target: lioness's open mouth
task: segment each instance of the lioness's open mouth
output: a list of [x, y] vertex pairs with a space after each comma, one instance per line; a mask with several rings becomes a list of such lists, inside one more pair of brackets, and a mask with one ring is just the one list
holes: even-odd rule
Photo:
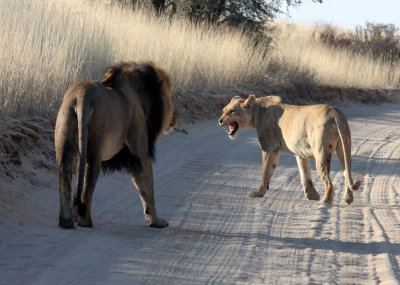
[[237, 122], [230, 122], [227, 124], [223, 124], [222, 127], [224, 127], [228, 135], [232, 136], [236, 135], [235, 134], [238, 130], [239, 126]]

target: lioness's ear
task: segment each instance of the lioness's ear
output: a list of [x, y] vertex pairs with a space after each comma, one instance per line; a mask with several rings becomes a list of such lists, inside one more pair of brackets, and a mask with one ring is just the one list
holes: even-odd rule
[[256, 99], [257, 98], [253, 95], [249, 95], [249, 96], [244, 102], [242, 105], [243, 110], [244, 109], [247, 109], [253, 106], [254, 103]]
[[235, 100], [241, 99], [241, 97], [239, 96], [234, 96], [231, 100], [231, 102]]

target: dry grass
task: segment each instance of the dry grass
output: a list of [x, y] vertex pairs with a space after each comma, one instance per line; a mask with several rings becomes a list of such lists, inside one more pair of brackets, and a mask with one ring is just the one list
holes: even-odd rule
[[266, 56], [262, 47], [255, 47], [251, 40], [238, 31], [221, 30], [210, 26], [195, 26], [182, 19], [157, 18], [140, 9], [134, 11], [116, 6], [107, 6], [101, 1], [77, 0], [60, 1], [54, 0], [20, 0], [16, 1], [0, 0], [0, 118], [7, 118], [24, 114], [54, 114], [68, 86], [77, 81], [84, 80], [97, 80], [108, 65], [125, 60], [145, 60], [150, 59], [163, 65], [174, 75], [175, 90], [184, 91], [191, 88], [203, 88], [216, 89], [226, 86], [248, 85], [258, 83], [304, 83], [364, 87], [392, 87], [398, 84], [400, 76], [400, 68], [389, 66], [364, 56], [358, 56], [326, 47], [312, 39], [311, 28], [296, 26], [289, 27], [285, 24], [278, 24], [279, 28], [275, 34], [274, 49]]
[[269, 55], [285, 67], [280, 69], [288, 71], [295, 70], [292, 80], [301, 83], [302, 81], [334, 86], [345, 87], [380, 88], [391, 88], [399, 85], [400, 81], [400, 63], [398, 62], [391, 64], [386, 61], [380, 60], [375, 60], [372, 56], [356, 54], [346, 49], [339, 49], [322, 43], [316, 40], [313, 34], [317, 28], [309, 26], [297, 25], [285, 23], [278, 23], [274, 32], [274, 51]]
[[164, 65], [173, 74], [176, 90], [197, 87], [210, 88], [262, 81], [265, 76], [266, 65], [259, 50], [252, 45], [248, 38], [237, 32], [218, 30], [212, 27], [192, 25], [186, 21], [179, 19], [172, 21], [166, 18], [157, 18], [142, 10], [122, 9], [118, 6], [108, 6], [99, 1], [70, 0], [66, 1], [38, 0], [20, 0], [16, 1], [0, 0], [0, 63], [0, 110], [3, 117], [13, 116], [20, 113], [37, 114], [53, 113], [58, 107], [63, 94], [70, 84], [80, 80], [97, 80], [107, 66], [116, 62], [127, 60], [151, 60]]

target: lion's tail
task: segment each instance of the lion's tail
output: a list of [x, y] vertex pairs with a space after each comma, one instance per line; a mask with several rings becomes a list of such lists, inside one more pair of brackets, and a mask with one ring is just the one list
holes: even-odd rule
[[346, 183], [349, 188], [354, 191], [358, 190], [361, 184], [361, 182], [357, 180], [354, 184], [351, 173], [351, 137], [350, 128], [348, 124], [347, 120], [342, 112], [336, 109], [335, 110], [337, 115], [334, 117], [337, 127], [341, 141], [343, 149], [343, 156], [345, 167], [344, 172]]
[[79, 157], [79, 167], [77, 177], [77, 193], [76, 202], [78, 207], [78, 211], [79, 215], [83, 216], [86, 211], [85, 204], [82, 203], [82, 192], [84, 181], [86, 164], [87, 152], [88, 130], [88, 122], [91, 108], [87, 99], [85, 101], [85, 96], [81, 96], [83, 97], [78, 97], [76, 105], [76, 110], [78, 125], [78, 135]]

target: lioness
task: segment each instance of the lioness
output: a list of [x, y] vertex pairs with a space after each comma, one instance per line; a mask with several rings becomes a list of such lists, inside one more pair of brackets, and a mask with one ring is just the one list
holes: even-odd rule
[[[144, 216], [149, 226], [160, 227], [167, 227], [168, 223], [157, 216], [155, 206], [153, 184], [152, 160], [154, 153], [156, 139], [176, 124], [177, 119], [171, 94], [172, 83], [169, 75], [163, 68], [150, 62], [141, 63], [127, 62], [112, 66], [107, 69], [103, 78], [100, 82], [87, 81], [74, 84], [67, 90], [57, 117], [55, 132], [55, 142], [56, 160], [59, 171], [60, 197], [59, 225], [64, 228], [74, 228], [74, 219], [80, 226], [89, 227], [93, 226], [90, 212], [92, 197], [100, 170], [109, 171], [124, 170], [131, 174], [142, 201], [144, 210]], [[76, 183], [73, 201], [73, 211], [71, 203], [71, 181], [74, 170], [75, 160], [77, 160]]]
[[331, 160], [335, 150], [344, 171], [346, 189], [344, 199], [349, 205], [353, 200], [353, 190], [357, 190], [360, 185], [360, 181], [353, 182], [351, 174], [351, 138], [350, 129], [346, 117], [340, 110], [328, 105], [321, 105], [299, 106], [284, 104], [279, 96], [269, 96], [260, 98], [250, 95], [246, 100], [237, 96], [223, 109], [223, 113], [219, 120], [220, 125], [228, 128], [227, 132], [230, 138], [235, 139], [239, 130], [250, 128], [256, 129], [260, 145], [262, 149], [263, 166], [262, 181], [258, 190], [249, 192], [249, 197], [263, 197], [267, 189], [274, 170], [277, 165], [281, 151], [295, 155], [299, 168], [301, 180], [306, 198], [312, 200], [319, 200], [319, 195], [313, 185], [311, 178], [311, 171], [309, 159], [314, 159], [316, 163], [316, 169], [325, 186], [325, 195], [322, 202], [332, 203], [333, 196], [333, 186], [329, 175]]

